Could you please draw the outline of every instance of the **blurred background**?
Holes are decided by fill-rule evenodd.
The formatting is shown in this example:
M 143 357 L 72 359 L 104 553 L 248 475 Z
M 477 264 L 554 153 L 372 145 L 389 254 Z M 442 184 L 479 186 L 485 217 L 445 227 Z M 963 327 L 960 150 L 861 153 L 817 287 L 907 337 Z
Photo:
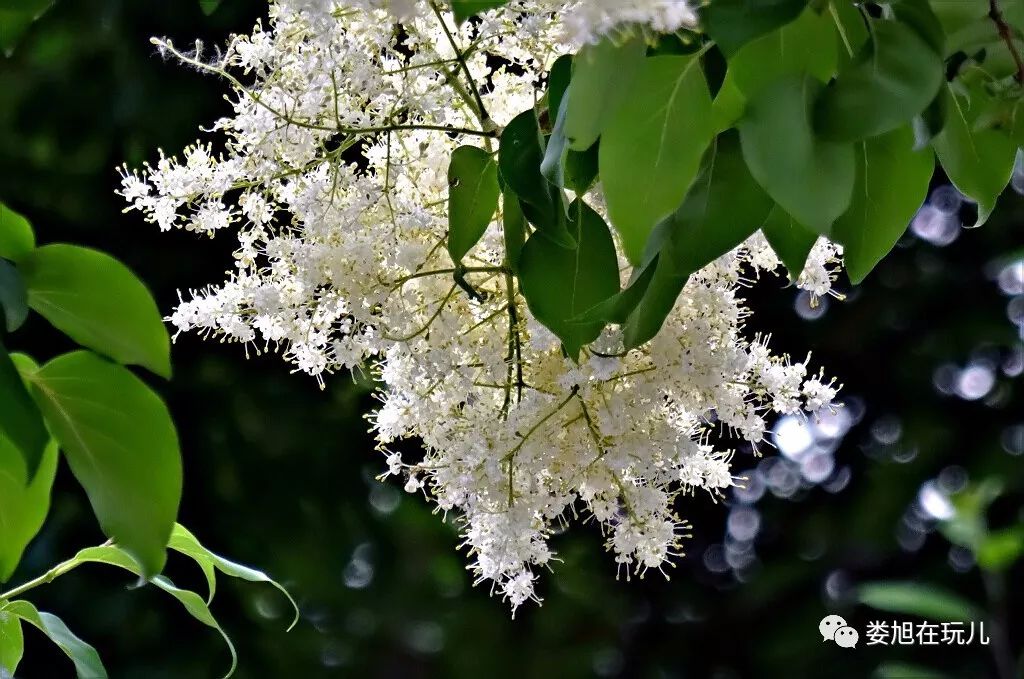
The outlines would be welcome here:
M 679 512 L 696 526 L 668 582 L 658 574 L 620 582 L 594 527 L 580 526 L 553 540 L 563 562 L 542 580 L 543 607 L 524 606 L 513 622 L 506 605 L 471 584 L 455 531 L 397 483 L 373 480 L 385 468 L 366 429 L 370 386 L 336 375 L 323 390 L 273 356 L 244 356 L 240 348 L 183 337 L 173 348 L 174 380 L 154 385 L 168 400 L 182 439 L 186 480 L 180 520 L 214 551 L 265 570 L 288 587 L 302 606 L 302 622 L 286 635 L 291 609 L 273 588 L 224 580 L 212 608 L 239 648 L 239 677 L 716 677 L 1013 676 L 1024 645 L 1024 485 L 1024 201 L 1008 190 L 992 220 L 980 229 L 961 229 L 961 213 L 972 209 L 938 176 L 931 197 L 896 250 L 861 287 L 814 307 L 780 278 L 763 280 L 746 293 L 756 311 L 749 332 L 771 332 L 775 348 L 802 358 L 807 350 L 843 384 L 844 410 L 809 427 L 783 417 L 763 459 L 741 449 L 734 462 L 749 482 L 717 505 L 704 496 L 679 498 Z M 163 147 L 173 154 L 228 109 L 222 83 L 158 58 L 148 40 L 153 35 L 217 45 L 232 32 L 246 32 L 267 9 L 261 0 L 225 0 L 207 16 L 195 0 L 144 3 L 127 0 L 60 0 L 27 30 L 10 57 L 0 59 L 0 200 L 31 218 L 41 242 L 63 241 L 98 247 L 124 260 L 149 284 L 163 310 L 172 309 L 179 289 L 218 281 L 231 265 L 230 239 L 210 240 L 182 232 L 160 234 L 114 196 L 117 164 L 139 165 Z M 174 601 L 152 588 L 133 589 L 121 571 L 85 567 L 31 595 L 97 648 L 114 678 L 218 677 L 230 660 L 217 634 L 190 619 Z M 883 600 L 906 581 L 937 587 L 985 611 L 991 645 L 867 646 L 864 628 L 870 620 L 921 620 L 905 613 L 878 611 L 858 602 L 861 585 L 875 582 Z M 59 470 L 51 518 L 12 582 L 20 582 L 103 538 L 66 466 Z M 40 635 L 26 632 L 26 659 L 18 675 L 27 679 L 71 676 L 71 664 Z M 36 316 L 11 346 L 44 360 L 70 347 Z M 817 622 L 832 612 L 862 631 L 855 650 L 821 642 Z M 179 584 L 202 589 L 199 570 L 172 558 L 169 573 Z M 1024 168 L 1013 183 L 1024 190 Z

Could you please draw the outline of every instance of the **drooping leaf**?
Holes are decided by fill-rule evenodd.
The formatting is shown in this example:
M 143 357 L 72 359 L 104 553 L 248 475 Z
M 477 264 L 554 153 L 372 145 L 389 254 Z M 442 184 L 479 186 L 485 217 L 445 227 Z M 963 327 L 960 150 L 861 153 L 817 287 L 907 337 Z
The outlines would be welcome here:
M 772 210 L 761 228 L 765 237 L 787 269 L 790 279 L 795 282 L 803 271 L 807 257 L 818 238 L 818 234 L 797 222 L 777 204 Z
M 851 198 L 855 176 L 855 161 L 852 145 L 825 141 L 816 137 L 811 127 L 810 112 L 812 103 L 822 86 L 810 76 L 784 78 L 763 89 L 750 100 L 745 116 L 738 125 L 743 155 L 752 175 L 774 200 L 801 223 L 823 234 L 827 234 L 833 221 L 847 209 Z
M 765 221 L 774 204 L 752 177 L 744 161 L 737 133 L 729 131 L 719 136 L 705 155 L 700 173 L 680 207 L 670 217 L 671 261 L 677 274 L 687 276 L 736 247 L 757 230 Z
M 28 291 L 29 306 L 78 343 L 123 363 L 143 366 L 164 377 L 170 377 L 169 337 L 156 304 L 146 287 L 124 264 L 104 253 L 74 245 L 56 244 L 41 247 L 26 255 L 19 266 Z
M 24 648 L 24 641 L 20 618 L 11 613 L 2 610 L 4 604 L 0 604 L 0 677 L 13 677 L 22 657 Z
M 496 8 L 507 4 L 508 0 L 451 0 L 452 10 L 457 22 L 460 23 L 473 16 L 487 10 Z
M 549 72 L 547 96 L 549 115 L 553 117 L 559 114 L 564 96 L 571 81 L 573 59 L 572 55 L 562 55 L 553 63 Z
M 622 290 L 589 309 L 573 320 L 578 322 L 589 323 L 601 321 L 623 325 L 629 316 L 641 301 L 654 277 L 657 266 L 657 256 L 641 266 L 635 268 L 630 280 Z
M 710 115 L 711 102 L 709 91 L 697 58 L 684 56 L 648 57 L 639 69 L 630 92 L 602 135 L 599 153 L 599 169 L 610 219 L 621 238 L 626 254 L 634 264 L 640 262 L 648 238 L 655 225 L 678 206 L 696 175 L 702 157 L 713 136 Z
M 177 523 L 173 530 L 168 547 L 193 559 L 204 572 L 209 588 L 208 604 L 213 598 L 216 586 L 213 569 L 229 576 L 251 582 L 268 583 L 280 591 L 293 607 L 294 617 L 288 630 L 292 629 L 299 620 L 299 608 L 289 592 L 280 584 L 261 571 L 233 562 L 210 551 L 199 542 L 192 533 Z
M 945 32 L 941 23 L 927 0 L 898 0 L 891 5 L 895 18 L 914 30 L 931 48 L 940 57 L 945 56 Z
M 40 630 L 71 659 L 74 664 L 78 679 L 106 679 L 108 675 L 95 649 L 72 633 L 61 619 L 54 615 L 38 611 L 31 602 L 24 600 L 17 600 L 0 605 L 0 612 L 16 616 Z
M 499 192 L 497 166 L 492 155 L 475 146 L 460 146 L 453 152 L 448 170 L 449 192 L 449 217 L 448 250 L 453 262 L 458 265 L 469 250 L 474 247 L 486 230 L 497 209 Z
M 4 319 L 4 326 L 8 332 L 13 332 L 23 324 L 28 315 L 27 294 L 22 280 L 16 268 L 5 259 L 0 259 L 0 310 Z
M 566 111 L 568 107 L 568 97 L 562 99 L 553 131 L 548 141 L 541 167 L 542 174 L 548 181 L 556 186 L 572 190 L 579 195 L 587 191 L 598 174 L 599 152 L 600 141 L 590 148 L 581 152 L 571 150 L 568 146 L 565 130 Z
M 972 603 L 953 593 L 935 586 L 911 582 L 886 581 L 862 584 L 857 590 L 859 602 L 879 610 L 917 616 L 934 621 L 970 621 L 984 619 L 984 613 Z
M 567 353 L 575 360 L 581 347 L 596 339 L 604 326 L 604 322 L 582 323 L 574 321 L 578 316 L 595 305 L 618 292 L 618 263 L 611 234 L 603 219 L 581 200 L 576 200 L 570 207 L 570 227 L 578 244 L 574 249 L 563 248 L 538 233 L 530 237 L 523 249 L 520 264 L 519 276 L 522 292 L 533 315 L 562 340 Z
M 768 33 L 745 45 L 729 59 L 726 76 L 713 105 L 713 114 L 719 122 L 716 126 L 719 130 L 729 128 L 742 114 L 747 100 L 779 78 L 807 73 L 824 83 L 829 81 L 835 74 L 838 62 L 838 46 L 833 19 L 828 15 L 822 15 L 808 8 L 796 20 Z
M 499 155 L 499 168 L 504 181 L 518 197 L 522 212 L 533 225 L 548 238 L 568 249 L 574 247 L 575 243 L 566 225 L 566 215 L 559 189 L 544 178 L 540 172 L 544 154 L 543 139 L 535 111 L 531 109 L 518 115 L 506 126 L 501 135 Z
M 795 19 L 807 4 L 807 0 L 717 0 L 705 5 L 700 12 L 701 21 L 706 31 L 727 56 L 734 54 L 746 44 L 764 34 Z
M 951 103 L 951 95 L 946 87 L 941 87 L 937 95 L 923 112 L 912 120 L 912 128 L 914 132 L 915 140 L 914 150 L 920 150 L 929 146 L 934 138 L 944 130 L 949 116 Z
M 526 222 L 516 195 L 510 191 L 504 191 L 502 199 L 502 221 L 506 258 L 509 267 L 514 273 L 518 273 L 519 262 L 523 246 L 526 240 Z
M 150 578 L 160 572 L 166 559 L 165 548 L 174 523 L 181 494 L 182 472 L 177 434 L 166 406 L 150 388 L 128 370 L 87 351 L 76 351 L 56 358 L 41 367 L 31 378 L 32 393 L 67 459 L 72 471 L 87 493 L 98 520 L 105 533 L 119 543 L 138 562 L 145 577 Z
M 566 113 L 565 135 L 572 150 L 584 151 L 592 146 L 629 95 L 632 82 L 644 60 L 646 46 L 642 38 L 637 37 L 617 46 L 609 37 L 596 44 L 583 47 L 574 59 L 572 77 L 566 96 L 570 99 Z
M 840 65 L 845 67 L 861 49 L 869 37 L 864 15 L 854 3 L 843 0 L 831 0 L 828 10 L 836 26 L 836 32 L 839 46 L 838 53 Z
M 0 257 L 16 262 L 35 248 L 35 237 L 31 225 L 26 218 L 0 203 Z
M 941 56 L 913 29 L 896 21 L 875 21 L 872 27 L 871 38 L 854 61 L 841 71 L 834 83 L 821 93 L 814 112 L 814 128 L 821 137 L 833 141 L 854 141 L 885 133 L 903 125 L 922 112 L 933 100 L 944 80 L 944 68 Z
M 653 338 L 661 328 L 688 279 L 688 275 L 677 273 L 671 257 L 662 252 L 654 262 L 655 269 L 650 282 L 647 286 L 642 297 L 627 319 L 623 329 L 623 341 L 626 349 L 636 348 Z
M 50 438 L 39 410 L 31 398 L 19 373 L 6 349 L 0 342 L 0 414 L 0 437 L 4 438 L 18 453 L 24 464 L 23 475 L 18 480 L 23 486 L 35 476 L 40 465 L 45 448 Z
M 945 127 L 932 141 L 933 147 L 943 168 L 950 180 L 958 190 L 978 204 L 978 214 L 975 226 L 983 224 L 988 218 L 995 206 L 997 199 L 1011 178 L 1017 147 L 1004 132 L 994 129 L 975 129 L 974 123 L 987 104 L 987 94 L 978 86 L 970 90 L 967 96 L 959 96 L 950 88 L 950 111 Z
M 844 264 L 853 284 L 860 283 L 874 267 L 892 248 L 905 231 L 914 215 L 926 198 L 934 166 L 934 156 L 930 150 L 914 151 L 914 133 L 906 126 L 883 135 L 871 138 L 857 144 L 857 177 L 850 208 L 833 223 L 832 237 L 844 245 Z
M 20 454 L 6 437 L 0 434 L 0 582 L 6 582 L 14 572 L 26 547 L 41 528 L 49 511 L 51 490 L 56 470 L 58 454 L 56 443 L 51 443 L 46 447 L 39 467 L 31 481 L 26 481 L 26 468 Z

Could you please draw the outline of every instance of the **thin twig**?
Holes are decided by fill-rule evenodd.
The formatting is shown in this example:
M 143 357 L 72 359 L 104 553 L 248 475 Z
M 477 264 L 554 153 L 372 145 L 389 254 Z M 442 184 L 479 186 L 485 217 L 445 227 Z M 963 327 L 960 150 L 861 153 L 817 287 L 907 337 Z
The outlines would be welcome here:
M 996 0 L 989 0 L 989 9 L 988 16 L 995 23 L 999 35 L 1006 45 L 1013 59 L 1017 69 L 1014 77 L 1020 85 L 1024 85 L 1024 64 L 1013 40 L 1013 32 L 1011 28 L 1004 19 Z

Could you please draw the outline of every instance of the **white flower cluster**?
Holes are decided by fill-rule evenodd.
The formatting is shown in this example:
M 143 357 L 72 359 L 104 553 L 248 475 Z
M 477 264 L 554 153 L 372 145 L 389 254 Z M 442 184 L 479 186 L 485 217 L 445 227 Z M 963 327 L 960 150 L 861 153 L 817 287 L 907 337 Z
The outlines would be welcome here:
M 507 266 L 499 215 L 464 263 L 473 297 L 453 282 L 454 265 L 447 253 L 447 163 L 457 144 L 474 143 L 493 152 L 493 131 L 540 98 L 544 75 L 556 57 L 570 50 L 560 18 L 531 1 L 457 27 L 449 14 L 423 2 L 283 0 L 271 5 L 269 26 L 235 38 L 214 64 L 160 41 L 160 49 L 199 69 L 218 72 L 233 86 L 233 115 L 215 122 L 222 150 L 200 143 L 139 173 L 124 170 L 122 196 L 162 229 L 180 228 L 215 237 L 229 230 L 239 243 L 230 277 L 183 300 L 169 319 L 176 328 L 280 352 L 296 369 L 320 379 L 324 373 L 371 364 L 380 383 L 378 410 L 370 417 L 390 473 L 402 476 L 409 492 L 423 492 L 460 520 L 474 573 L 515 606 L 535 598 L 535 573 L 555 559 L 547 540 L 554 528 L 583 513 L 597 520 L 617 561 L 628 573 L 665 568 L 688 527 L 673 511 L 674 496 L 703 488 L 714 497 L 734 483 L 728 450 L 716 449 L 711 439 L 737 436 L 757 446 L 763 441 L 768 411 L 792 414 L 829 408 L 836 389 L 801 363 L 771 353 L 764 338 L 745 339 L 742 324 L 748 312 L 738 294 L 751 270 L 777 268 L 778 260 L 760 234 L 692 276 L 660 334 L 642 348 L 623 353 L 620 330 L 610 327 L 576 364 L 565 357 L 555 336 L 532 317 Z M 409 437 L 423 441 L 423 459 L 407 460 L 388 446 Z M 808 277 L 819 294 L 825 292 L 819 271 Z M 603 202 L 597 188 L 586 197 L 599 211 Z M 401 26 L 390 12 L 403 7 Z

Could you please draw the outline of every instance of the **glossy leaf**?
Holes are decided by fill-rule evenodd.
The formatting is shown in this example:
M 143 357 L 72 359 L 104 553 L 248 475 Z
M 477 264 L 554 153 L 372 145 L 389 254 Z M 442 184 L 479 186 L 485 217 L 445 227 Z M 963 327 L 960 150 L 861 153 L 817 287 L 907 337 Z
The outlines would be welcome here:
M 7 438 L 0 434 L 0 582 L 5 582 L 10 578 L 21 559 L 24 550 L 41 528 L 49 512 L 51 490 L 56 472 L 58 453 L 56 443 L 47 444 L 37 471 L 31 481 L 26 482 L 26 468 L 19 452 Z
M 22 485 L 34 477 L 41 462 L 45 448 L 50 438 L 40 412 L 30 395 L 16 366 L 4 346 L 0 343 L 0 425 L 0 434 L 18 453 L 24 464 L 23 475 L 18 479 Z
M 943 169 L 955 187 L 978 204 L 978 214 L 975 226 L 983 224 L 988 218 L 995 206 L 997 199 L 1010 180 L 1016 154 L 1016 146 L 1001 130 L 987 129 L 975 129 L 974 122 L 988 101 L 985 93 L 979 88 L 975 88 L 966 96 L 958 96 L 951 90 L 949 115 L 944 130 L 933 139 L 932 143 Z
M 20 619 L 12 613 L 2 611 L 3 604 L 0 604 L 0 677 L 13 677 L 23 655 L 24 645 L 23 633 Z
M 642 298 L 630 314 L 623 328 L 623 339 L 626 350 L 640 346 L 654 337 L 661 328 L 688 279 L 687 275 L 678 273 L 671 257 L 662 253 L 654 263 L 654 272 Z
M 774 204 L 753 178 L 744 162 L 737 133 L 730 131 L 719 136 L 705 155 L 700 173 L 682 204 L 671 217 L 671 261 L 677 274 L 689 275 L 736 247 L 757 230 L 765 221 Z
M 592 146 L 629 95 L 633 80 L 645 60 L 646 46 L 642 38 L 636 37 L 618 46 L 609 37 L 596 44 L 583 46 L 574 60 L 572 77 L 566 96 L 570 99 L 566 114 L 565 133 L 571 150 L 584 151 Z
M 0 258 L 8 259 L 16 262 L 35 248 L 35 237 L 31 225 L 26 218 L 0 203 Z
M 803 272 L 808 254 L 818 240 L 818 234 L 797 222 L 777 204 L 772 210 L 761 228 L 764 235 L 773 249 L 787 269 L 791 281 L 795 282 Z
M 825 235 L 834 221 L 847 209 L 851 198 L 855 177 L 855 161 L 852 145 L 824 141 L 815 136 L 810 123 L 810 107 L 822 85 L 809 76 L 784 78 L 761 90 L 750 102 L 746 114 L 739 125 L 743 155 L 752 175 L 771 197 L 785 210 L 800 222 Z
M 568 146 L 565 130 L 566 111 L 568 107 L 568 97 L 562 100 L 553 131 L 548 141 L 541 167 L 542 174 L 548 181 L 556 186 L 569 189 L 578 194 L 583 194 L 588 190 L 598 174 L 598 158 L 600 141 L 590 148 L 581 152 L 571 150 Z
M 575 249 L 566 249 L 537 233 L 530 237 L 522 251 L 519 275 L 522 292 L 533 315 L 562 340 L 567 353 L 575 360 L 581 347 L 596 339 L 604 326 L 604 322 L 580 323 L 575 321 L 576 317 L 617 292 L 619 288 L 618 263 L 613 240 L 607 225 L 601 217 L 582 201 L 577 200 L 570 207 L 570 227 L 578 243 Z
M 95 649 L 72 633 L 60 618 L 48 613 L 38 611 L 32 603 L 24 600 L 18 600 L 0 605 L 0 612 L 14 615 L 40 630 L 73 661 L 78 679 L 106 679 L 108 675 Z
M 697 57 L 663 56 L 646 59 L 638 72 L 628 97 L 603 133 L 599 153 L 599 169 L 610 220 L 621 238 L 625 252 L 633 264 L 640 261 L 649 236 L 655 225 L 678 206 L 697 173 L 701 158 L 714 135 L 710 120 L 711 103 L 709 91 Z
M 707 32 L 726 55 L 732 55 L 746 44 L 764 34 L 795 19 L 807 4 L 807 0 L 717 0 L 705 5 L 700 12 L 701 22 Z
M 876 609 L 896 613 L 916 616 L 933 621 L 970 621 L 984 619 L 984 613 L 970 602 L 953 593 L 934 586 L 919 583 L 890 581 L 884 582 L 865 583 L 858 588 L 858 598 L 861 603 Z
M 468 251 L 475 246 L 491 222 L 497 209 L 499 192 L 497 166 L 492 155 L 475 146 L 460 146 L 453 151 L 448 171 L 449 193 L 449 217 L 448 250 L 453 262 L 459 264 Z
M 78 343 L 125 364 L 141 365 L 164 377 L 170 377 L 170 341 L 155 301 L 142 282 L 122 263 L 106 254 L 91 249 L 70 245 L 56 244 L 41 247 L 28 254 L 19 265 L 28 292 L 29 306 Z
M 857 168 L 856 182 L 850 207 L 833 225 L 832 237 L 844 245 L 844 265 L 853 284 L 860 283 L 874 267 L 892 248 L 908 227 L 911 220 L 926 198 L 934 166 L 934 155 L 930 150 L 914 151 L 914 134 L 908 126 L 861 142 L 856 146 Z
M 657 269 L 657 255 L 655 258 L 636 268 L 625 288 L 586 311 L 573 320 L 578 322 L 589 323 L 597 321 L 603 321 L 623 325 L 645 295 Z
M 460 23 L 473 16 L 487 10 L 496 8 L 507 4 L 508 0 L 451 0 L 452 10 L 455 17 L 456 21 Z
M 4 319 L 4 326 L 8 332 L 13 332 L 23 324 L 28 315 L 27 292 L 16 268 L 5 259 L 0 259 L 0 310 Z
M 281 592 L 291 605 L 294 611 L 294 617 L 288 629 L 290 631 L 299 620 L 299 608 L 289 592 L 281 585 L 263 572 L 231 561 L 210 551 L 199 542 L 192 533 L 177 523 L 172 532 L 168 547 L 193 559 L 203 571 L 209 588 L 207 603 L 212 601 L 216 588 L 214 569 L 228 576 L 251 582 L 270 584 Z
M 174 523 L 181 494 L 182 472 L 177 434 L 166 406 L 152 390 L 128 370 L 87 351 L 77 351 L 56 358 L 44 365 L 31 378 L 32 392 L 75 476 L 85 489 L 102 529 L 137 560 L 144 575 L 149 578 L 160 572 L 165 561 L 165 548 Z
M 937 94 L 944 80 L 944 68 L 941 56 L 913 29 L 896 21 L 877 21 L 872 24 L 871 39 L 862 49 L 856 60 L 840 72 L 835 82 L 822 93 L 815 107 L 814 118 L 815 131 L 823 138 L 834 141 L 855 141 L 894 130 L 925 110 Z
M 548 76 L 548 85 L 547 96 L 549 115 L 553 118 L 558 114 L 562 106 L 563 99 L 571 81 L 573 59 L 572 55 L 562 55 L 553 63 Z

